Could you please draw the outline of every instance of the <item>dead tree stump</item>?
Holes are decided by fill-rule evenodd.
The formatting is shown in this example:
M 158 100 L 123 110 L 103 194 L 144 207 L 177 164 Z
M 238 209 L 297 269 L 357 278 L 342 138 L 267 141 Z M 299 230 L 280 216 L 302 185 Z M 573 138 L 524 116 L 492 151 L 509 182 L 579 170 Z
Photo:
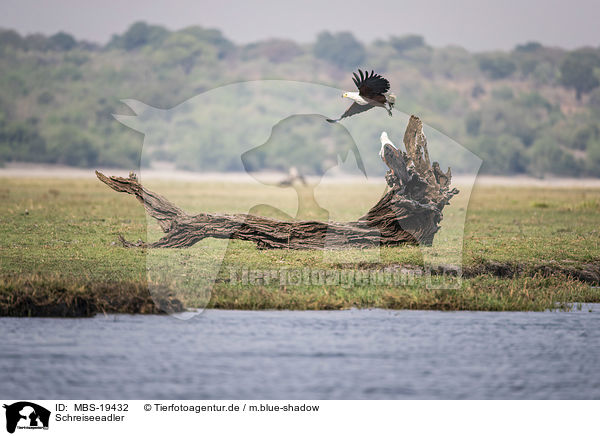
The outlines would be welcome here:
M 405 153 L 390 144 L 383 145 L 381 155 L 389 170 L 385 176 L 390 189 L 364 216 L 353 222 L 283 221 L 247 214 L 208 214 L 189 215 L 165 198 L 144 188 L 134 175 L 130 174 L 129 178 L 108 177 L 96 170 L 96 176 L 113 190 L 134 195 L 143 205 L 148 214 L 157 220 L 165 235 L 157 241 L 150 243 L 139 242 L 133 243 L 120 238 L 125 247 L 174 248 L 189 247 L 206 238 L 235 239 L 255 242 L 259 249 L 313 249 L 336 248 L 363 248 L 409 244 L 431 245 L 442 218 L 442 209 L 459 190 L 450 189 L 451 171 L 442 172 L 437 161 L 431 165 L 421 119 L 411 115 L 404 137 Z

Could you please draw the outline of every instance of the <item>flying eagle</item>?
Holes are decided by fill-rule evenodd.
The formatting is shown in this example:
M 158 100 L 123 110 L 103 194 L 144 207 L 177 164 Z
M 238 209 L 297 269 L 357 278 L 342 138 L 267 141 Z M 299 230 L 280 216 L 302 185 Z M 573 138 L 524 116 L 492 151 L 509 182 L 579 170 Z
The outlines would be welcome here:
M 381 107 L 387 110 L 389 115 L 392 116 L 392 109 L 395 103 L 395 95 L 388 93 L 390 86 L 389 81 L 373 71 L 369 72 L 364 72 L 359 69 L 360 78 L 357 73 L 353 73 L 353 80 L 359 92 L 345 92 L 341 98 L 349 98 L 355 102 L 337 119 L 327 119 L 327 121 L 332 123 L 337 122 L 344 118 L 366 111 L 376 106 Z

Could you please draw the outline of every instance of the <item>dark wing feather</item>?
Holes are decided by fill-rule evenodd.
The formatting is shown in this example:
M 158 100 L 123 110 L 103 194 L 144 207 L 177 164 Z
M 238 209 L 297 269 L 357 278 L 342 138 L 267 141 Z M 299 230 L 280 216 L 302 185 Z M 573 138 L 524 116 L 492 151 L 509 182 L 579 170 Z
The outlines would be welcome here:
M 363 105 L 361 105 L 355 102 L 344 112 L 340 118 L 333 120 L 335 119 L 327 119 L 328 122 L 335 122 L 339 121 L 344 118 L 363 112 L 368 110 L 374 107 L 374 106 L 369 104 Z
M 369 72 L 364 72 L 359 69 L 360 78 L 354 73 L 354 78 L 353 80 L 359 90 L 359 94 L 363 97 L 372 98 L 377 95 L 381 95 L 389 91 L 390 87 L 389 81 L 373 71 Z

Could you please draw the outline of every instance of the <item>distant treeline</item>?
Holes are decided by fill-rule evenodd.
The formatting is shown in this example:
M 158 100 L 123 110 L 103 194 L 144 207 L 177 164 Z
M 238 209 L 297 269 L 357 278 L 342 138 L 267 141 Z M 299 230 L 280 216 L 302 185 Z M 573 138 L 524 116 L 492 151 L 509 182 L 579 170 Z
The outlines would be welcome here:
M 357 40 L 350 32 L 321 33 L 312 44 L 299 44 L 291 40 L 273 39 L 237 46 L 217 30 L 195 26 L 176 31 L 139 21 L 105 45 L 81 41 L 63 31 L 49 37 L 39 34 L 23 36 L 12 30 L 0 30 L 0 162 L 21 161 L 65 164 L 85 167 L 98 166 L 134 167 L 140 160 L 141 135 L 116 122 L 111 114 L 128 112 L 119 99 L 134 98 L 156 107 L 168 108 L 204 91 L 233 82 L 261 79 L 286 79 L 320 83 L 340 88 L 351 87 L 350 72 L 357 67 L 373 69 L 389 78 L 398 100 L 397 109 L 419 115 L 429 124 L 453 138 L 484 159 L 483 172 L 499 174 L 524 173 L 539 176 L 550 173 L 567 176 L 600 176 L 600 49 L 584 48 L 570 51 L 531 42 L 516 46 L 511 52 L 471 53 L 458 46 L 432 47 L 419 35 L 396 36 L 367 45 Z M 190 169 L 243 170 L 237 157 L 214 153 L 195 163 L 184 162 Z M 302 157 L 308 167 L 318 165 L 316 153 L 308 152 Z M 199 131 L 204 120 L 196 119 Z M 176 156 L 163 157 L 177 163 Z

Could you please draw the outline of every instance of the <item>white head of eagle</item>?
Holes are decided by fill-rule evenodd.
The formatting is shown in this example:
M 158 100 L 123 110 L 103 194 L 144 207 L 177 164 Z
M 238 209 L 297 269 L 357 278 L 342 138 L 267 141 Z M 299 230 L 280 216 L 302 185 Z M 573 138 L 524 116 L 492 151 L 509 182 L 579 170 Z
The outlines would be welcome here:
M 353 104 L 337 119 L 326 119 L 330 122 L 336 122 L 342 119 L 368 110 L 374 107 L 383 107 L 392 117 L 392 111 L 395 101 L 395 96 L 389 93 L 390 86 L 389 81 L 373 71 L 369 72 L 364 72 L 359 69 L 358 73 L 353 73 L 353 80 L 359 92 L 353 91 L 346 91 L 341 97 L 353 100 Z
M 383 131 L 380 136 L 381 148 L 379 154 L 383 161 L 384 157 L 384 149 L 386 144 L 387 144 L 391 145 L 395 150 L 396 148 L 395 146 L 389 138 L 387 132 Z

